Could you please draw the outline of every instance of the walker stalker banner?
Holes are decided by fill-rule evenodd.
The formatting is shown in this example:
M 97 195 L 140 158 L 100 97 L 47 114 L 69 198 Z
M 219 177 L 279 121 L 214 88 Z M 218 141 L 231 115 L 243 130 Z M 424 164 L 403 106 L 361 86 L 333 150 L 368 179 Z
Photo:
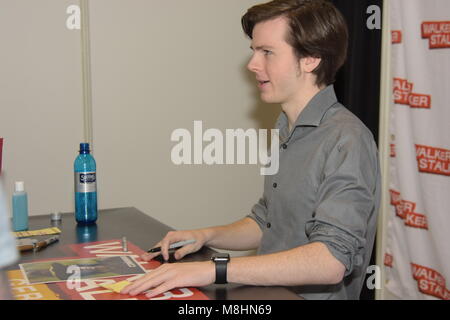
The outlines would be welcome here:
M 387 232 L 387 242 L 384 262 L 386 274 L 386 288 L 398 297 L 405 299 L 450 299 L 450 124 L 450 0 L 393 0 L 388 2 L 391 10 L 391 46 L 392 62 L 391 71 L 393 91 L 389 128 L 390 132 L 390 198 L 391 210 L 388 221 Z

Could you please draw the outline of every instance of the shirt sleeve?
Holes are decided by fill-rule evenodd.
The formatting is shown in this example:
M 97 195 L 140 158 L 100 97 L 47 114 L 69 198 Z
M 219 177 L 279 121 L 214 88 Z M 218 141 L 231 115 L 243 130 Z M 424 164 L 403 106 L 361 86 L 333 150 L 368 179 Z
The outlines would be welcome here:
M 267 207 L 266 202 L 264 196 L 259 199 L 259 200 L 252 208 L 251 212 L 252 213 L 247 216 L 248 217 L 252 219 L 258 224 L 262 231 L 266 223 L 267 217 Z
M 366 234 L 368 230 L 368 222 L 374 212 L 376 198 L 375 193 L 379 171 L 377 150 L 371 134 L 367 132 L 357 132 L 361 130 L 350 130 L 349 134 L 341 134 L 331 149 L 325 163 L 318 191 L 316 206 L 311 220 L 307 221 L 305 228 L 306 234 L 310 242 L 321 242 L 325 244 L 335 258 L 341 262 L 346 268 L 345 276 L 349 275 L 355 268 L 363 264 L 366 244 Z

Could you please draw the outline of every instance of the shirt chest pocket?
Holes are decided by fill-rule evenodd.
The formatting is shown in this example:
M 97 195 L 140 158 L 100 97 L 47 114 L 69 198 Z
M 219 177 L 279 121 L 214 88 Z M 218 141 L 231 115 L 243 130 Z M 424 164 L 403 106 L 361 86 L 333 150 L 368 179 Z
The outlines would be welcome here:
M 317 156 L 318 152 L 303 153 L 298 150 L 288 148 L 287 151 L 293 151 L 280 154 L 280 169 L 277 175 L 271 176 L 266 176 L 265 186 L 265 190 L 268 212 L 268 220 L 277 223 L 277 221 L 284 224 L 296 225 L 311 218 L 313 214 L 314 206 L 316 202 L 318 187 L 320 184 L 323 161 Z
M 309 198 L 316 195 L 321 178 L 318 163 L 314 164 L 304 160 L 299 162 L 299 159 L 291 158 L 283 162 L 283 166 L 277 175 L 272 177 L 271 181 L 267 187 L 271 187 L 272 192 L 281 202 L 297 202 L 301 198 Z

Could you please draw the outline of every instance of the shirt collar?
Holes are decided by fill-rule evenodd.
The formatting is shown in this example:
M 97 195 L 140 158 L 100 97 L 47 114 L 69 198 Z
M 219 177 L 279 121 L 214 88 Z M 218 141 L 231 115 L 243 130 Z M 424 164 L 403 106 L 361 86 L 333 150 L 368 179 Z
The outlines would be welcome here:
M 333 85 L 330 85 L 325 88 L 317 93 L 308 103 L 299 115 L 293 127 L 292 133 L 296 127 L 301 126 L 319 126 L 325 114 L 333 105 L 337 103 L 337 98 L 335 94 L 334 87 Z M 286 114 L 282 112 L 276 124 L 276 128 L 280 129 L 280 133 L 286 132 L 287 134 L 288 129 L 288 120 Z M 286 134 L 281 134 L 283 135 L 287 138 Z

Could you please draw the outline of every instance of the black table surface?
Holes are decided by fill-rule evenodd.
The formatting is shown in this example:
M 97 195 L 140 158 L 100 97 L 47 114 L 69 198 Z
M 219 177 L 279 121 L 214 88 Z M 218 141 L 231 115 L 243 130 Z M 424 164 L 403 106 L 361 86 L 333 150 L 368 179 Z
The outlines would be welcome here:
M 56 226 L 61 230 L 59 241 L 38 252 L 22 252 L 19 264 L 39 260 L 66 257 L 63 246 L 81 243 L 125 238 L 143 250 L 150 248 L 164 237 L 168 231 L 173 229 L 151 217 L 132 207 L 100 210 L 97 223 L 93 225 L 83 226 L 77 224 L 73 213 L 63 213 L 60 223 L 51 222 L 50 215 L 32 216 L 29 220 L 29 230 L 34 230 Z M 213 285 L 197 288 L 211 299 L 228 300 L 297 300 L 301 298 L 287 287 L 280 287 L 252 286 L 235 284 Z M 209 260 L 214 250 L 204 247 L 200 251 L 182 258 L 180 262 Z M 50 236 L 36 236 L 35 239 L 47 238 Z M 8 269 L 17 269 L 17 265 L 11 267 Z

